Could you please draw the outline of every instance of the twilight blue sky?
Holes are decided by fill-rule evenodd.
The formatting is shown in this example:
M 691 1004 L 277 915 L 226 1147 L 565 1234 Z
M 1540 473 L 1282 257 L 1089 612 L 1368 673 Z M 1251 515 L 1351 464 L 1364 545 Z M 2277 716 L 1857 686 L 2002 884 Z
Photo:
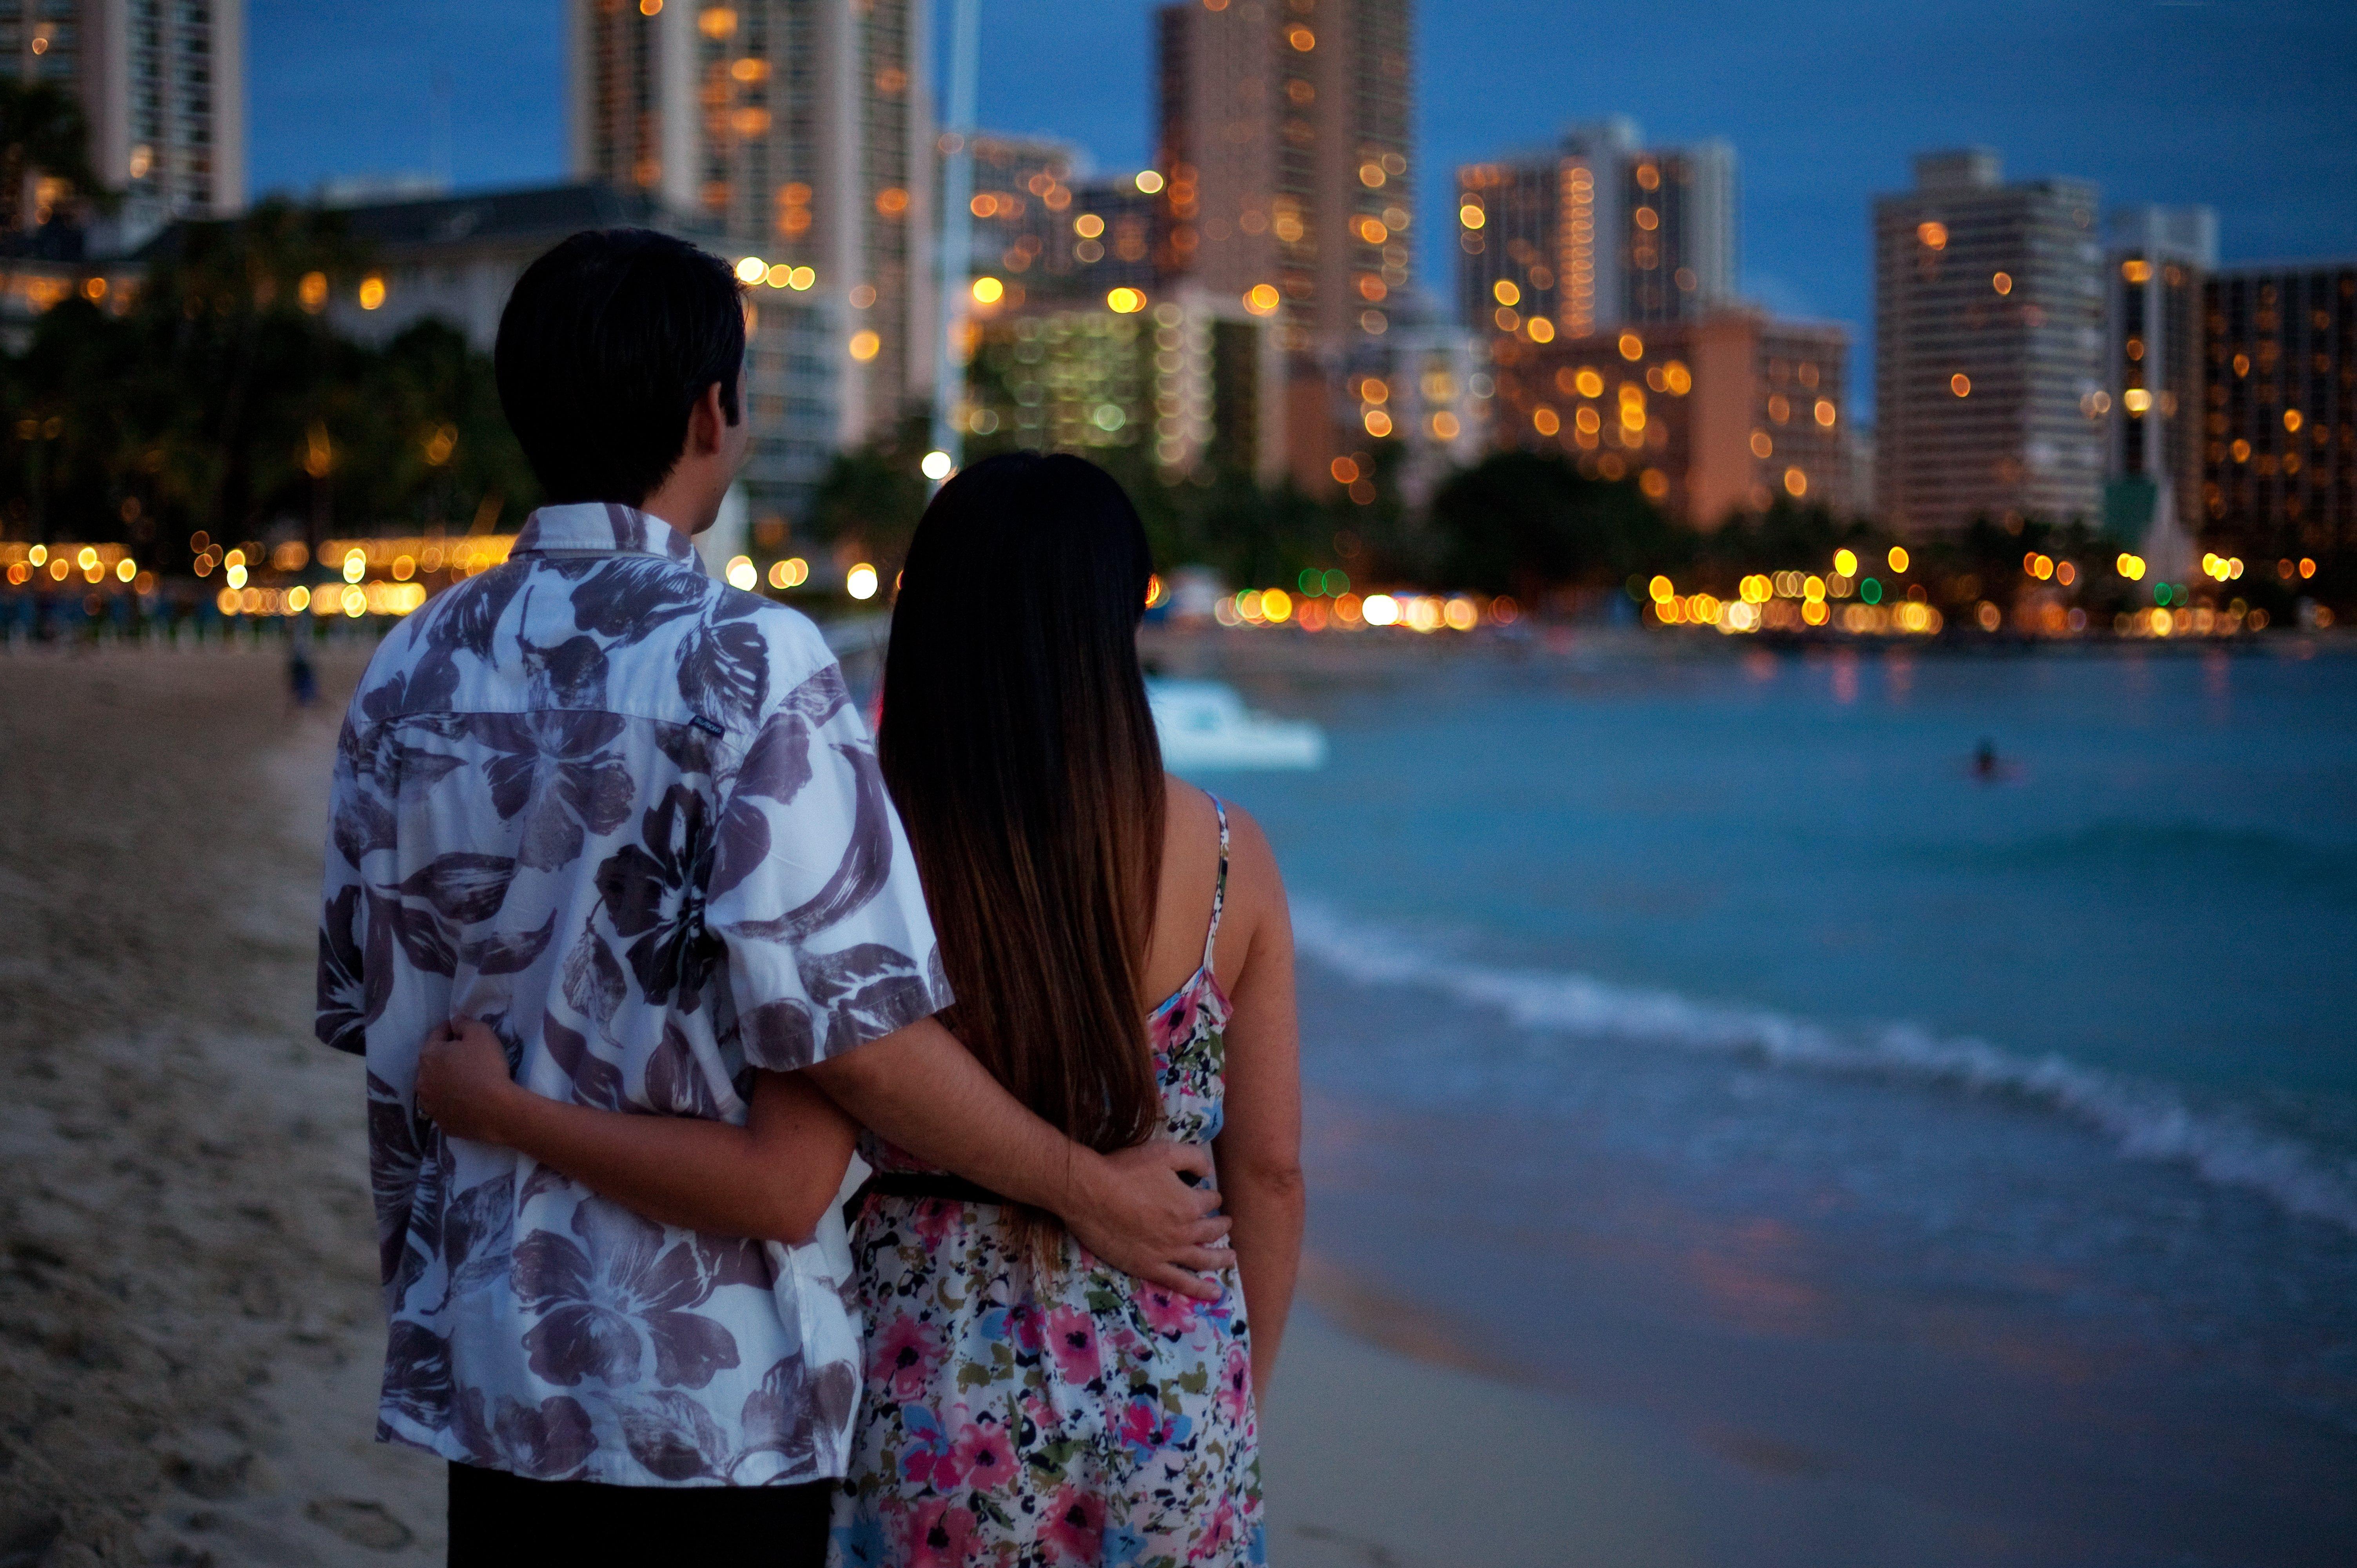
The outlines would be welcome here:
M 2203 202 L 2217 208 L 2226 259 L 2357 253 L 2357 3 L 2348 0 L 1795 0 L 1600 5 L 1557 0 L 1426 0 L 1419 5 L 1416 99 L 1422 275 L 1446 296 L 1449 174 L 1457 165 L 1545 138 L 1562 124 L 1616 112 L 1632 115 L 1655 143 L 1718 134 L 1735 144 L 1740 161 L 1745 289 L 1777 309 L 1850 322 L 1865 355 L 1871 307 L 1867 214 L 1870 195 L 1907 185 L 1910 153 L 1975 141 L 2000 148 L 2011 175 L 2067 174 L 2098 180 L 2107 201 Z M 564 173 L 561 0 L 249 0 L 253 185 L 302 192 L 330 175 L 428 169 L 435 74 L 447 73 L 452 106 L 451 172 L 461 188 L 534 181 Z M 1102 167 L 1138 166 L 1149 153 L 1151 8 L 1140 0 L 984 0 L 982 120 L 987 128 L 1057 134 L 1083 145 Z

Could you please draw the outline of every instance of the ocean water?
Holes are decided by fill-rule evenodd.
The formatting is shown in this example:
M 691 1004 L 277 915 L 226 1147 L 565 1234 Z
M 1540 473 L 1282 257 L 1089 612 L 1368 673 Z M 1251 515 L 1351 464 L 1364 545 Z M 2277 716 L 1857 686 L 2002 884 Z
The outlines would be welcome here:
M 1315 1251 L 1458 1325 L 1502 1369 L 1657 1419 L 1754 1471 L 1873 1488 L 1956 1522 L 1962 1561 L 2348 1562 L 2357 1523 L 2357 658 L 2287 646 L 2264 652 L 2170 650 L 2000 657 L 1712 650 L 1709 657 L 1454 662 L 1418 675 L 1344 685 L 1244 682 L 1255 704 L 1328 725 L 1333 760 L 1321 773 L 1206 778 L 1261 818 L 1288 876 L 1301 950 Z M 1985 740 L 2001 759 L 1994 779 L 1969 766 Z

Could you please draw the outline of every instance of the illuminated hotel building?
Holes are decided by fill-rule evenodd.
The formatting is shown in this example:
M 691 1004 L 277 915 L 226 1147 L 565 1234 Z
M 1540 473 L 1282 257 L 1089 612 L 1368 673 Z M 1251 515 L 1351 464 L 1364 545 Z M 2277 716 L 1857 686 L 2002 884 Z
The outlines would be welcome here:
M 1557 145 L 1543 152 L 1458 170 L 1458 302 L 1465 322 L 1478 330 L 1544 343 L 1557 336 L 1582 337 L 1631 325 L 1692 320 L 1735 299 L 1738 290 L 1735 156 L 1726 144 L 1709 141 L 1688 148 L 1642 149 L 1633 123 L 1616 118 L 1567 131 Z
M 1773 319 L 1755 310 L 1730 307 L 1691 319 L 1576 338 L 1497 342 L 1492 441 L 1495 445 L 1569 455 L 1585 474 L 1608 479 L 1631 478 L 1666 511 L 1699 528 L 1716 528 L 1736 512 L 1761 512 L 1779 499 L 1845 511 L 1850 505 L 1846 332 L 1835 324 Z
M 934 349 L 932 210 L 936 173 L 929 82 L 928 7 L 924 0 L 574 0 L 569 9 L 572 163 L 576 176 L 647 193 L 666 208 L 717 220 L 732 245 L 763 259 L 841 312 L 840 439 L 856 440 L 878 430 L 931 391 Z
M 132 249 L 172 219 L 232 216 L 246 206 L 243 0 L 0 0 L 0 57 L 20 81 L 51 81 L 77 94 L 89 124 L 91 162 L 102 179 L 124 194 L 123 207 L 93 236 L 107 249 Z M 37 212 L 45 198 L 34 191 Z
M 2094 521 L 2100 507 L 2105 464 L 2104 266 L 2096 227 L 2097 190 L 2087 182 L 2055 177 L 2005 185 L 1995 152 L 1973 149 L 1919 156 L 1915 188 L 1874 203 L 1876 285 L 1878 511 L 1888 527 L 1915 534 L 1956 533 L 1980 517 L 2014 528 L 2026 519 Z
M 2135 481 L 2143 499 L 2156 502 L 2161 487 L 2167 486 L 2176 517 L 2190 525 L 2201 496 L 2204 365 L 2201 342 L 2203 284 L 2216 263 L 2216 219 L 2211 209 L 2145 206 L 2115 210 L 2106 217 L 2107 387 L 2100 401 L 2107 422 L 2106 473 L 2114 482 Z
M 2211 276 L 2204 288 L 2207 381 L 2200 533 L 2252 553 L 2289 556 L 2348 550 L 2357 540 L 2357 260 L 2228 267 Z
M 1409 152 L 1412 35 L 1409 0 L 1196 0 L 1157 12 L 1157 169 L 1168 180 L 1155 259 L 1161 277 L 1185 280 L 1275 322 L 1278 345 L 1291 357 L 1284 413 L 1288 466 L 1302 484 L 1326 489 L 1339 442 L 1357 435 L 1342 382 L 1381 350 L 1398 294 L 1410 286 L 1413 181 Z

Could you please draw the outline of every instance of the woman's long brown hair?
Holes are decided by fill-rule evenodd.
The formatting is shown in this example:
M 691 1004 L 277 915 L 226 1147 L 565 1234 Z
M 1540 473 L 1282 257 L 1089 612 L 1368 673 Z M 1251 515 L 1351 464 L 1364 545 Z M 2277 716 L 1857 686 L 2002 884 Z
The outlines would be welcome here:
M 881 768 L 907 827 L 957 1004 L 944 1021 L 1017 1099 L 1076 1142 L 1104 1152 L 1142 1143 L 1160 1123 L 1159 1095 L 1145 1029 L 1144 970 L 1158 882 L 1165 801 L 1161 756 L 1135 645 L 1152 565 L 1137 512 L 1111 476 L 1082 458 L 1025 452 L 987 458 L 952 477 L 928 507 L 908 553 L 892 625 L 878 740 Z

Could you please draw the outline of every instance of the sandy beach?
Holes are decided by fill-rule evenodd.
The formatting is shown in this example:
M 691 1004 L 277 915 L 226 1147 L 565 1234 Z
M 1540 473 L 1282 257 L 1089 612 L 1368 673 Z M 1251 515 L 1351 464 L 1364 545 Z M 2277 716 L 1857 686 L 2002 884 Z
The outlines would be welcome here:
M 316 1046 L 309 1031 L 321 805 L 336 718 L 364 650 L 326 655 L 319 710 L 289 713 L 277 653 L 264 651 L 16 656 L 0 667 L 0 1563 L 74 1567 L 104 1563 L 382 1564 L 440 1560 L 439 1464 L 371 1441 L 381 1331 L 357 1064 Z M 1310 1306 L 1296 1329 L 1267 1420 L 1272 1561 L 1292 1566 L 1680 1561 L 1655 1544 L 1631 1459 L 1603 1424 L 1549 1397 L 1507 1388 L 1329 1265 L 1313 1271 Z M 1392 1349 L 1345 1331 L 1344 1323 L 1388 1336 Z

